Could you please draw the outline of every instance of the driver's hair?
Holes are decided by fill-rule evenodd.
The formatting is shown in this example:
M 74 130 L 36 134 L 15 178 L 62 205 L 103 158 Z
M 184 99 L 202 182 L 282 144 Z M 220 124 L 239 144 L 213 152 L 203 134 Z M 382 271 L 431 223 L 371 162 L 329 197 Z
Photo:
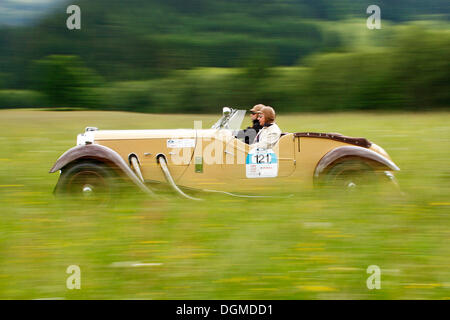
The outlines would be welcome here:
M 272 107 L 268 106 L 264 106 L 259 113 L 260 113 L 264 114 L 265 120 L 265 122 L 269 123 L 273 123 L 276 117 L 276 115 L 275 111 Z

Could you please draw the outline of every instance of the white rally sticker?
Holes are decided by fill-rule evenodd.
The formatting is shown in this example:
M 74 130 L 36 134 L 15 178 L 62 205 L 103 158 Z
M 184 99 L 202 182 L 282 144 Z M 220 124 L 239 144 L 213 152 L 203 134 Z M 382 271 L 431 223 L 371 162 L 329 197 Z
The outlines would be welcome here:
M 167 142 L 167 148 L 191 148 L 195 147 L 195 139 L 168 139 Z
M 246 178 L 266 178 L 277 177 L 278 173 L 278 160 L 276 155 L 272 149 L 252 149 L 247 156 L 246 161 Z

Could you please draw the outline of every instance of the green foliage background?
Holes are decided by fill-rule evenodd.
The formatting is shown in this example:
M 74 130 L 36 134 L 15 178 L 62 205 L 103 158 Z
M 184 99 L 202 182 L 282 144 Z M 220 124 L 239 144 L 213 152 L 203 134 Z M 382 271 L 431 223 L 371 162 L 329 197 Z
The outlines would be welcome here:
M 72 3 L 80 6 L 82 14 L 82 30 L 69 31 L 64 24 L 68 16 L 63 4 L 34 24 L 21 27 L 4 27 L 0 29 L 0 108 L 25 107 L 88 108 L 108 110 L 129 110 L 143 112 L 217 112 L 219 107 L 226 105 L 247 107 L 257 103 L 269 104 L 281 111 L 313 111 L 369 109 L 423 110 L 449 108 L 450 37 L 447 1 L 436 0 L 424 2 L 416 1 L 372 1 L 249 0 L 241 1 L 174 0 L 82 1 Z M 366 9 L 372 3 L 381 7 L 382 30 L 368 30 L 366 26 Z M 9 95 L 10 90 L 24 90 L 19 94 Z

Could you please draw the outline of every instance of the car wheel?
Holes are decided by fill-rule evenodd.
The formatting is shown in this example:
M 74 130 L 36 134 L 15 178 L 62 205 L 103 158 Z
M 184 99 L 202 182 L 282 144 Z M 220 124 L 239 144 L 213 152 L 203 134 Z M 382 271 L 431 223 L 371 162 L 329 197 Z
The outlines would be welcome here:
M 374 187 L 376 183 L 381 181 L 380 174 L 376 171 L 367 163 L 361 160 L 355 160 L 345 160 L 332 165 L 325 173 L 325 174 L 321 180 L 321 185 L 328 186 L 344 190 L 352 191 L 361 189 L 369 186 Z
M 109 201 L 117 190 L 117 186 L 115 181 L 117 177 L 113 171 L 104 164 L 92 162 L 80 162 L 63 169 L 59 180 L 55 188 L 55 195 L 68 195 L 85 200 L 86 202 L 101 203 Z

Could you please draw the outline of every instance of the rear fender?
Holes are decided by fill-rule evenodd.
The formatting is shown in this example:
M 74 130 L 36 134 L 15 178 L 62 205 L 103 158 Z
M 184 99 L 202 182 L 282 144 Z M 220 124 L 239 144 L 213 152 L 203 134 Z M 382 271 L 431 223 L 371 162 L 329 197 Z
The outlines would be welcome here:
M 340 159 L 348 157 L 359 158 L 367 160 L 376 164 L 377 168 L 382 171 L 398 171 L 400 170 L 398 166 L 390 160 L 383 156 L 369 149 L 364 148 L 355 146 L 343 146 L 332 150 L 323 156 L 317 165 L 315 170 L 314 177 L 316 178 L 320 176 L 328 167 L 336 161 Z

